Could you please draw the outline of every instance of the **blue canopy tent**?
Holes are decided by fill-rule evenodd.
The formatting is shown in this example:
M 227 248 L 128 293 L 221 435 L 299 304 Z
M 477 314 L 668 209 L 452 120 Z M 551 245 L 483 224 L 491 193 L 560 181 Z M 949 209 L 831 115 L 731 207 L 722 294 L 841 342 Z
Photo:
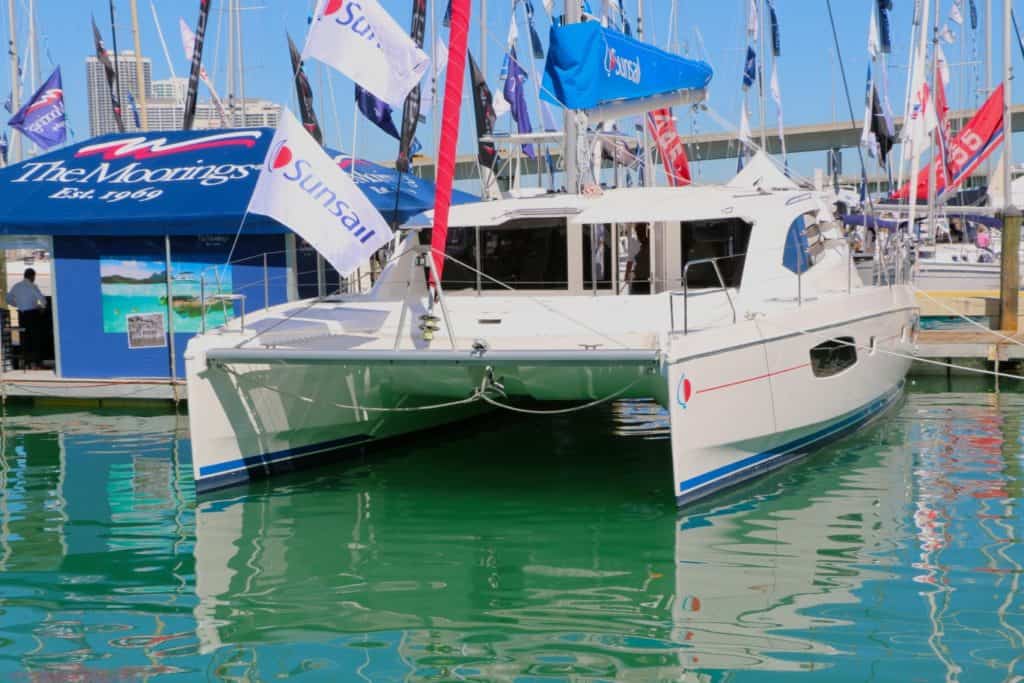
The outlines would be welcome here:
M 0 207 L 0 234 L 93 235 L 131 235 L 234 234 L 238 229 L 274 131 L 267 129 L 243 129 L 222 131 L 180 131 L 146 135 L 128 134 L 101 136 L 0 170 L 0 185 L 5 189 Z M 399 173 L 365 160 L 356 160 L 356 181 L 386 219 L 400 223 L 411 216 L 433 207 L 433 184 L 405 173 L 396 199 Z M 244 234 L 281 234 L 287 230 L 271 219 L 250 214 L 245 221 Z M 351 157 L 328 150 L 346 170 L 351 168 Z M 470 195 L 456 191 L 453 203 L 463 203 L 476 200 Z
M 260 215 L 246 215 L 246 209 L 274 132 L 268 128 L 111 135 L 92 139 L 0 170 L 0 247 L 13 250 L 32 238 L 47 241 L 52 255 L 53 316 L 57 375 L 68 378 L 181 378 L 184 366 L 182 354 L 189 338 L 206 324 L 217 325 L 244 305 L 250 310 L 317 293 L 326 283 L 314 254 L 297 248 L 287 227 Z M 386 168 L 364 160 L 355 160 L 355 181 L 387 220 L 399 223 L 434 206 L 433 184 Z M 245 296 L 215 310 L 202 305 L 202 292 Z M 143 324 L 131 316 L 146 316 L 151 336 L 145 341 L 131 333 Z M 331 151 L 344 170 L 351 171 L 352 158 Z M 469 194 L 456 193 L 455 202 L 474 201 Z M 335 290 L 334 280 L 327 276 L 326 292 Z M 224 268 L 230 252 L 233 265 Z

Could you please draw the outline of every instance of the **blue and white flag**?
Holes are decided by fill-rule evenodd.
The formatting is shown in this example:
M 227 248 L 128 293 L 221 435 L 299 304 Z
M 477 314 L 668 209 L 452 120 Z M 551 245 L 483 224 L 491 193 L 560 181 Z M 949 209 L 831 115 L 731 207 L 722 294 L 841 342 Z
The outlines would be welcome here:
M 525 94 L 524 86 L 527 76 L 517 60 L 515 48 L 510 49 L 509 58 L 508 75 L 503 90 L 504 97 L 511 107 L 512 118 L 516 123 L 518 134 L 531 133 L 532 129 Z M 522 151 L 531 159 L 536 158 L 532 144 L 525 144 Z
M 67 135 L 66 120 L 60 69 L 59 66 L 33 95 L 21 110 L 8 121 L 9 126 L 19 131 L 44 150 L 65 143 Z
M 752 46 L 748 46 L 745 62 L 743 76 L 743 90 L 749 89 L 757 80 L 757 67 L 756 54 Z
M 8 156 L 9 144 L 7 134 L 5 133 L 0 134 L 0 165 L 6 166 L 8 161 Z
M 378 128 L 390 136 L 400 141 L 401 137 L 393 118 L 393 111 L 391 106 L 357 84 L 355 90 L 355 98 L 359 111 Z M 410 154 L 416 154 L 423 148 L 417 139 L 414 139 Z
M 269 148 L 248 207 L 250 213 L 269 216 L 291 229 L 315 248 L 331 266 L 344 276 L 349 275 L 366 262 L 375 251 L 392 239 L 392 233 L 386 221 L 357 186 L 350 174 L 343 172 L 339 166 L 321 147 L 289 110 L 285 110 Z

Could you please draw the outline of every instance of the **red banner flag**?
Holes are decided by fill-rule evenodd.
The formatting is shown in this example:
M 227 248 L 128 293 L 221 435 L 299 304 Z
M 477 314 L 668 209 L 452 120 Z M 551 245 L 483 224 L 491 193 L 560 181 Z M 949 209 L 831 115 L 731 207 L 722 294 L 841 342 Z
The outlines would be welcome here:
M 940 196 L 949 191 L 956 189 L 1002 142 L 1004 133 L 1003 108 L 1003 88 L 1001 84 L 989 97 L 976 114 L 949 144 L 948 155 L 948 183 L 944 173 L 937 174 L 936 196 Z M 916 200 L 926 200 L 928 196 L 928 187 L 932 166 L 930 165 L 921 170 L 917 179 Z M 908 199 L 910 190 L 908 183 L 891 195 L 895 199 Z
M 685 145 L 679 135 L 670 109 L 664 108 L 648 112 L 648 129 L 656 142 L 670 186 L 678 187 L 691 184 L 691 177 Z

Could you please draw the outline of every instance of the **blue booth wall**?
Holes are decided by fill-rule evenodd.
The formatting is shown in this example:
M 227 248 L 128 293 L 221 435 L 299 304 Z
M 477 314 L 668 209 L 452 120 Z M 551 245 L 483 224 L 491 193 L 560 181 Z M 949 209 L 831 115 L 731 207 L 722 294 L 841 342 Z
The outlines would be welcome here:
M 101 289 L 101 260 L 111 259 L 166 262 L 164 237 L 105 237 L 53 236 L 53 249 L 56 302 L 55 309 L 58 332 L 61 376 L 71 378 L 169 378 L 171 373 L 169 346 L 130 349 L 127 333 L 109 333 L 104 331 L 103 295 Z M 269 297 L 272 306 L 287 300 L 287 260 L 284 252 L 286 243 L 285 235 L 251 235 L 241 237 L 232 257 L 231 276 L 233 293 L 246 295 L 245 307 L 248 312 L 264 308 L 264 268 L 261 254 L 268 253 Z M 192 263 L 205 267 L 224 266 L 234 238 L 230 235 L 171 236 L 171 259 L 173 264 Z M 184 352 L 188 341 L 195 332 L 175 332 L 176 367 L 178 379 L 185 377 Z M 208 294 L 216 286 L 208 282 Z

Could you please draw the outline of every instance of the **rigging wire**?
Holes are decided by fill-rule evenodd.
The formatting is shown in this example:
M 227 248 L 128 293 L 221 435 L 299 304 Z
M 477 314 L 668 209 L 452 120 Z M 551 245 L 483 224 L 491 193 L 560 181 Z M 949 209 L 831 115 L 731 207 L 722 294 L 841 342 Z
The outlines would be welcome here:
M 843 83 L 852 129 L 857 128 L 850 92 L 833 12 L 831 0 L 826 1 L 837 59 Z M 861 169 L 862 181 L 865 186 L 865 194 L 870 212 L 874 212 L 873 201 L 867 187 L 867 171 L 862 147 L 858 143 L 857 150 Z

